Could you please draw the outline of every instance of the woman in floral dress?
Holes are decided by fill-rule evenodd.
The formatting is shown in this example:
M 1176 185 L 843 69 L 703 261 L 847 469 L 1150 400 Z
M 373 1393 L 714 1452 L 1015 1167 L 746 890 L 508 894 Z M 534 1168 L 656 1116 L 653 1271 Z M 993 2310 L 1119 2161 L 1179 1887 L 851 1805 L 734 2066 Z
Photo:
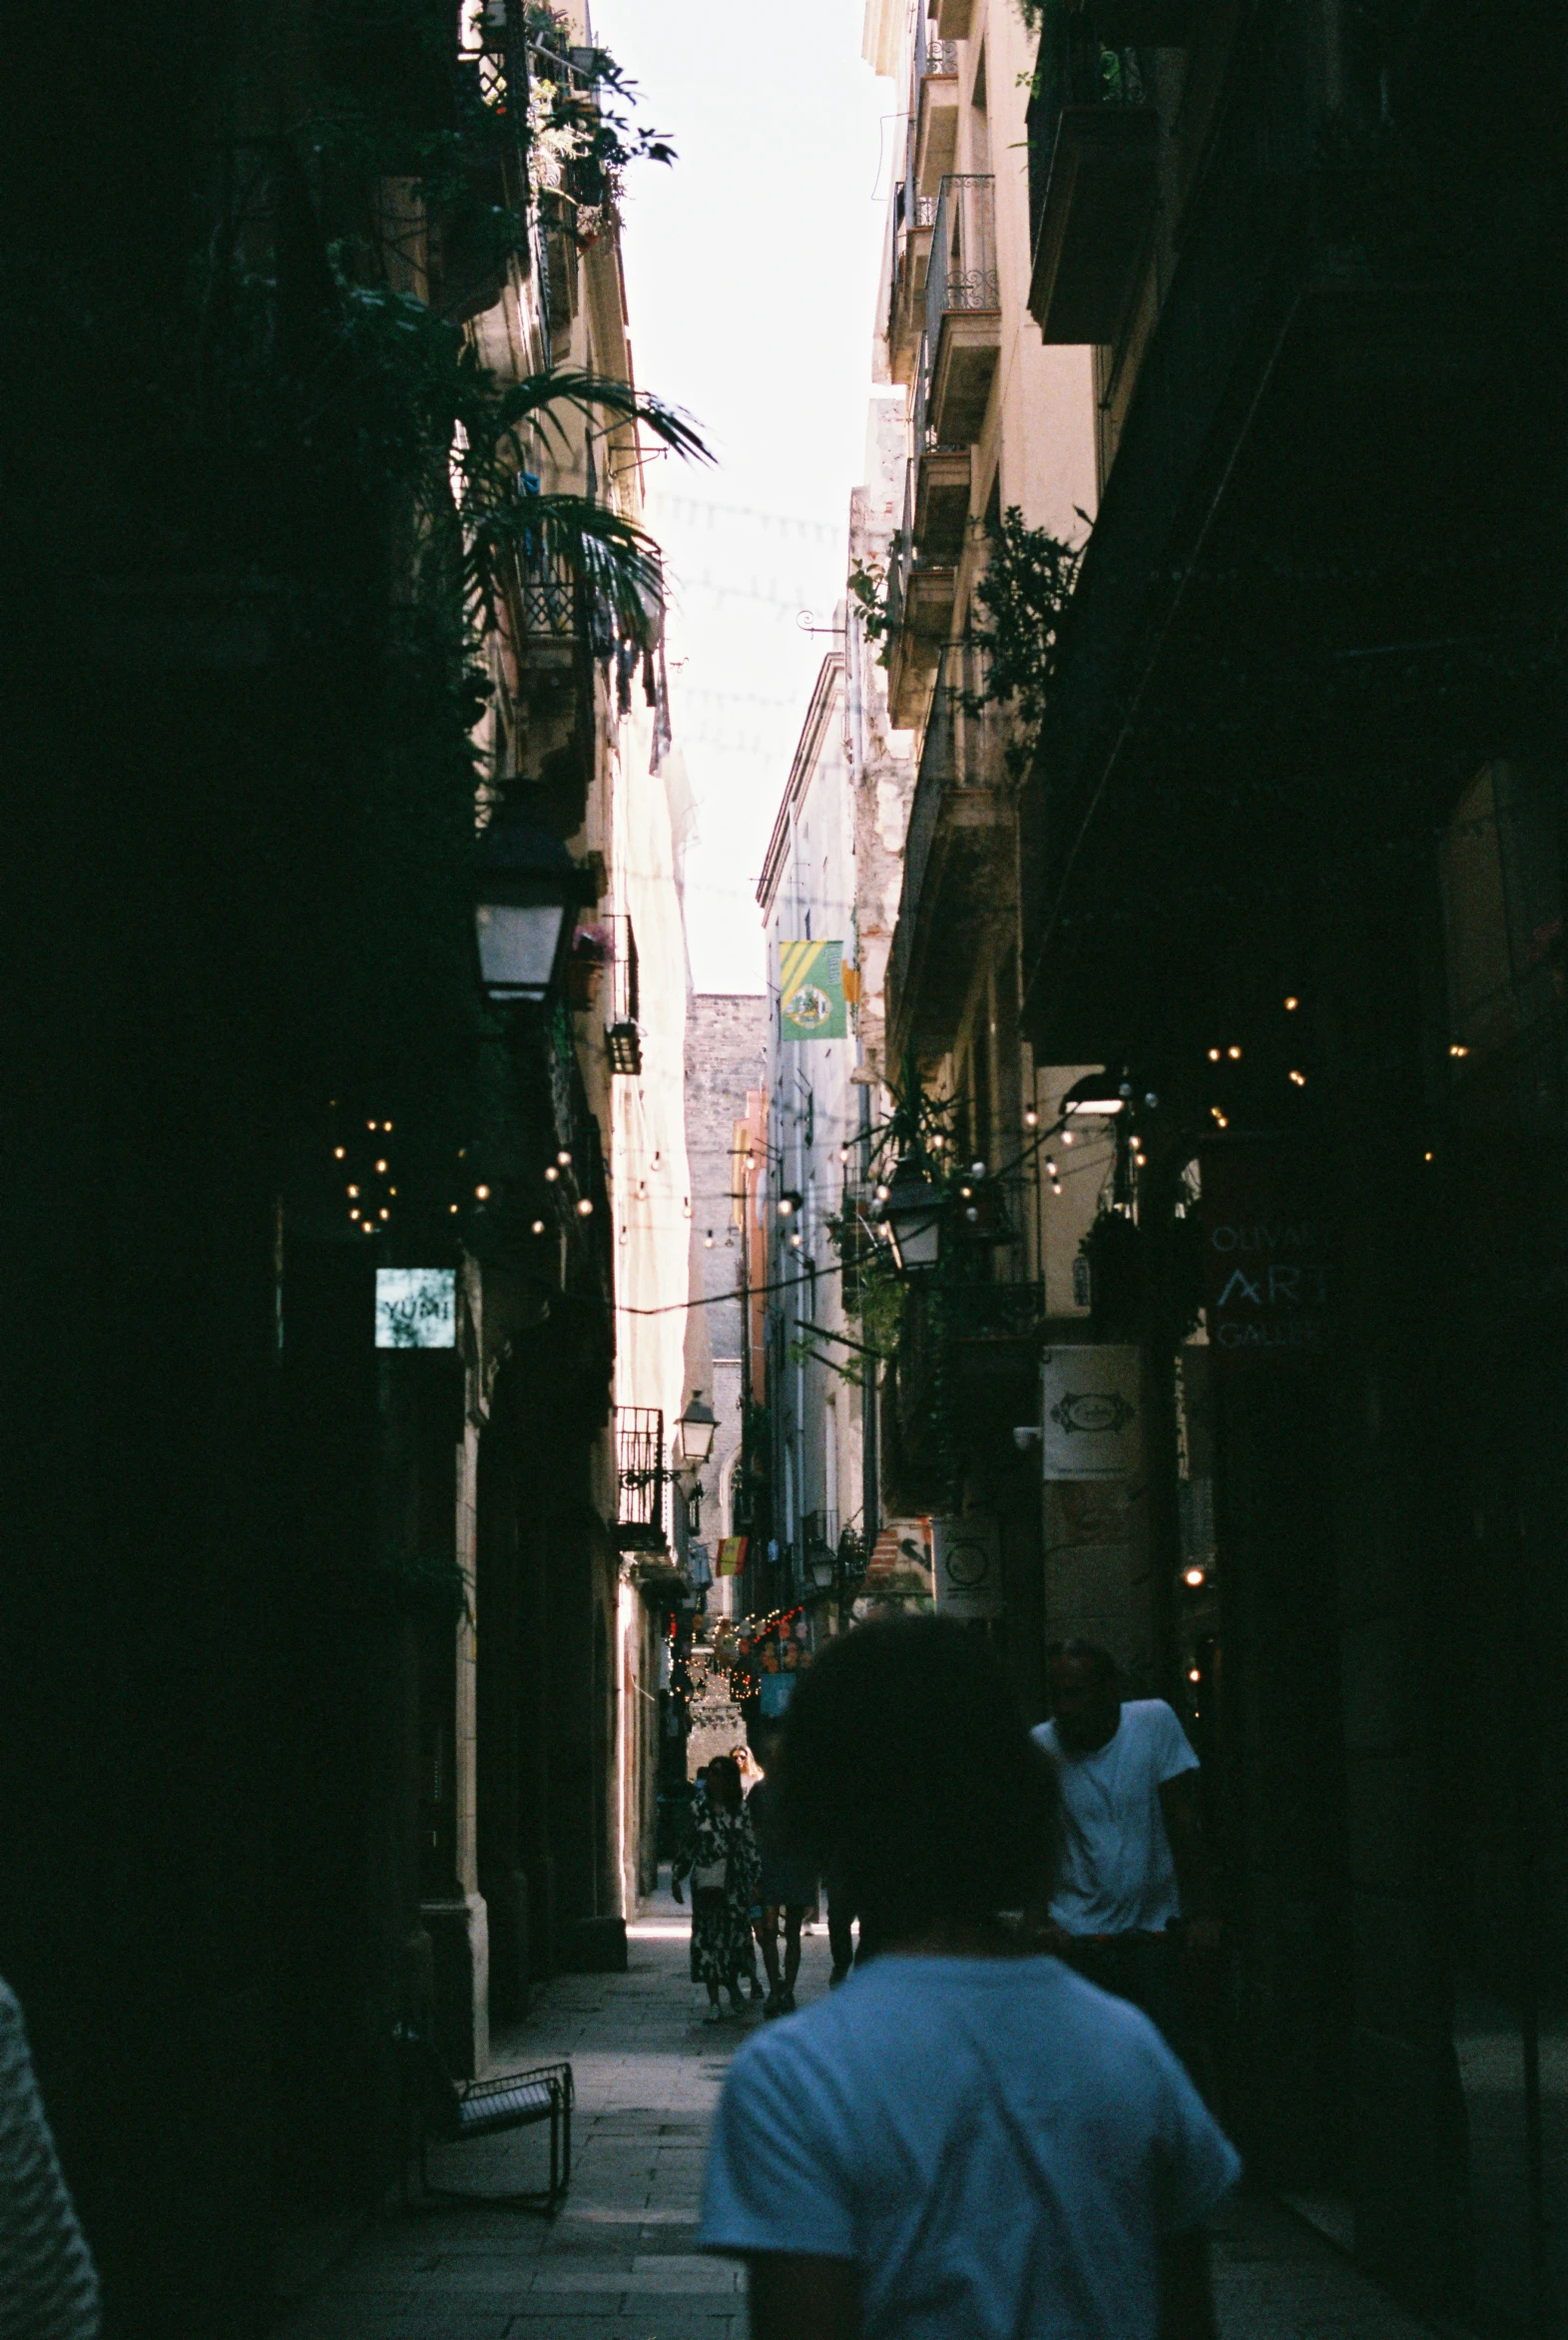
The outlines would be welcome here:
M 743 2010 L 740 1977 L 751 1969 L 752 1910 L 761 1874 L 761 1860 L 743 1803 L 740 1769 L 732 1757 L 718 1757 L 708 1766 L 705 1804 L 691 1838 L 674 1865 L 671 1891 L 680 1901 L 682 1879 L 692 1876 L 691 1975 L 706 1985 L 710 2006 L 705 2020 L 711 2024 L 721 2021 L 720 1986 L 728 1990 L 735 2012 Z

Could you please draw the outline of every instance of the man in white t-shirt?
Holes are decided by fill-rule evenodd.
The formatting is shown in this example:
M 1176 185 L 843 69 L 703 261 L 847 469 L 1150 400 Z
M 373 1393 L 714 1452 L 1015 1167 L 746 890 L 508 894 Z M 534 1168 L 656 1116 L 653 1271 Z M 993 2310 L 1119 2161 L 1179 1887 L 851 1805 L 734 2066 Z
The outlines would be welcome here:
M 1173 1710 L 1163 1699 L 1122 1700 L 1113 1658 L 1094 1644 L 1072 1640 L 1052 1650 L 1048 1670 L 1054 1716 L 1031 1734 L 1054 1762 L 1062 1796 L 1064 1848 L 1046 1936 L 1054 1949 L 1091 1980 L 1142 2007 L 1171 2039 L 1179 2028 L 1181 1944 L 1209 1948 L 1215 1938 L 1197 1792 L 1198 1761 Z

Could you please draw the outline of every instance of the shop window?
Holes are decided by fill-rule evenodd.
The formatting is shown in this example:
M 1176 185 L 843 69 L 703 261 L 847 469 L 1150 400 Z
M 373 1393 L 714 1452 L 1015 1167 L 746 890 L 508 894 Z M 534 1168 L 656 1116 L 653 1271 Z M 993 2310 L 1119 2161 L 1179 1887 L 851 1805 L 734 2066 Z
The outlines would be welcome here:
M 1458 1056 L 1498 1049 L 1559 1005 L 1564 992 L 1564 932 L 1559 791 L 1554 778 L 1525 764 L 1498 762 L 1485 766 L 1462 798 L 1442 837 L 1441 855 L 1452 1050 Z

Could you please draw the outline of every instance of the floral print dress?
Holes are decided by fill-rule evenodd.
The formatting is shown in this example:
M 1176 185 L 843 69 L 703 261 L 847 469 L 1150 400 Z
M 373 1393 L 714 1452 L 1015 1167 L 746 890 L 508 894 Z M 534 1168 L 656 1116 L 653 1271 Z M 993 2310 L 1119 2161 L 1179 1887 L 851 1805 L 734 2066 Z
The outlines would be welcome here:
M 715 1811 L 709 1803 L 672 1871 L 677 1882 L 698 1870 L 725 1864 L 728 1872 L 722 1900 L 712 1903 L 692 1885 L 691 1977 L 694 1982 L 730 1987 L 751 1965 L 751 1915 L 761 1874 L 761 1859 L 747 1814 Z

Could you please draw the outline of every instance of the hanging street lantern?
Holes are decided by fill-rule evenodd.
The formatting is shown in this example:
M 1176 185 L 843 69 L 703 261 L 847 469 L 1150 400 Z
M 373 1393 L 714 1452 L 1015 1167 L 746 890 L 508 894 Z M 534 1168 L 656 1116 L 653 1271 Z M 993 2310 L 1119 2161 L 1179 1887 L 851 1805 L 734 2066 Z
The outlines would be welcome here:
M 942 1220 L 947 1198 L 908 1160 L 896 1169 L 885 1198 L 874 1206 L 876 1216 L 886 1228 L 897 1270 L 905 1275 L 932 1271 L 938 1266 L 941 1252 Z
M 717 1428 L 717 1417 L 703 1399 L 700 1390 L 694 1390 L 691 1400 L 676 1427 L 675 1450 L 678 1465 L 700 1468 L 711 1459 Z
M 525 812 L 504 808 L 479 838 L 476 853 L 475 922 L 481 977 L 487 996 L 497 1005 L 543 1001 L 561 978 L 570 914 L 584 903 L 584 876 L 560 842 Z

